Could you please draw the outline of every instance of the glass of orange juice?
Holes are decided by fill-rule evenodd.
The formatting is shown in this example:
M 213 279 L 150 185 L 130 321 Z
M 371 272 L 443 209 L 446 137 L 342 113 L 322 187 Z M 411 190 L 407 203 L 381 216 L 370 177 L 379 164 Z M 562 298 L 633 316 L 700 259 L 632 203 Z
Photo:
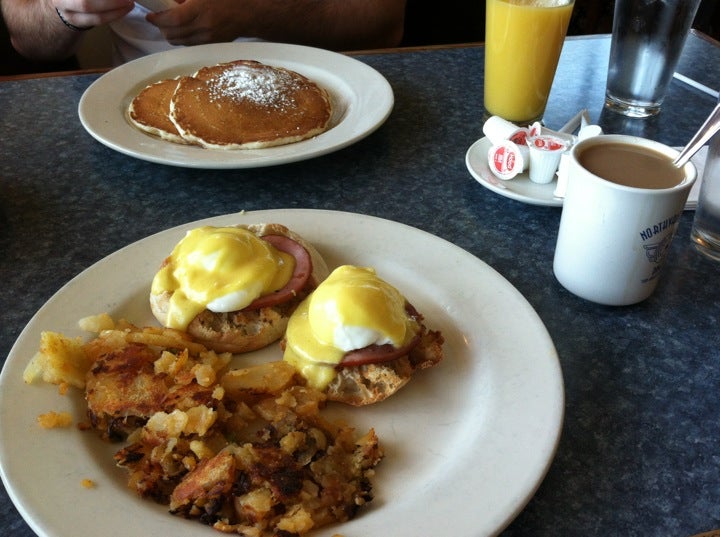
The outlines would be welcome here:
M 572 12 L 575 0 L 486 0 L 484 104 L 487 115 L 496 115 L 517 124 L 530 124 L 543 116 Z

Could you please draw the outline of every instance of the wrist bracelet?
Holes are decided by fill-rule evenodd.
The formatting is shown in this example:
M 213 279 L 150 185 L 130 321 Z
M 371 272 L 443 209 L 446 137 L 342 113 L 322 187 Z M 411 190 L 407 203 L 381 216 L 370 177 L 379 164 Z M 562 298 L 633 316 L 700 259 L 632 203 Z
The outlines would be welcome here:
M 74 25 L 65 19 L 61 13 L 58 8 L 55 8 L 57 14 L 64 25 L 74 31 L 80 32 L 89 30 L 93 28 L 92 26 L 81 27 Z

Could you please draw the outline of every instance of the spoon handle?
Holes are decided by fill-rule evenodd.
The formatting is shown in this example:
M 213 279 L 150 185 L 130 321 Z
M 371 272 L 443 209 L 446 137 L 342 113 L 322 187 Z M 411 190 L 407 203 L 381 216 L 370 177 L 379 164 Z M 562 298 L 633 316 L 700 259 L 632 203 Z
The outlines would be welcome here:
M 676 167 L 682 167 L 714 134 L 720 130 L 720 102 L 715 107 L 713 111 L 688 144 L 683 149 L 673 162 Z

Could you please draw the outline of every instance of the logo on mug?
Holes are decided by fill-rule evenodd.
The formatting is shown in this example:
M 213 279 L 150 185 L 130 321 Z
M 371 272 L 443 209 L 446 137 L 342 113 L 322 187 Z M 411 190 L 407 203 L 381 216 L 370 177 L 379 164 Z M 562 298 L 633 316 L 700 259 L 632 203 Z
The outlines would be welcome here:
M 670 246 L 672 238 L 672 235 L 666 235 L 660 242 L 651 244 L 643 245 L 647 259 L 653 263 L 658 263 L 662 262 Z

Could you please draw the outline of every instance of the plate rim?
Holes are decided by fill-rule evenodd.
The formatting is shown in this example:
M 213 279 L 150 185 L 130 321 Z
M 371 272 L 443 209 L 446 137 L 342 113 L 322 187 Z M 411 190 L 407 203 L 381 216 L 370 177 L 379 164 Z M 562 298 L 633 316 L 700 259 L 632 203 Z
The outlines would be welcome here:
M 508 293 L 504 296 L 523 305 L 522 314 L 534 322 L 528 328 L 541 338 L 543 346 L 547 346 L 548 355 L 544 357 L 549 367 L 547 373 L 552 379 L 554 398 L 547 404 L 552 424 L 542 447 L 542 460 L 531 469 L 530 475 L 522 474 L 524 485 L 521 491 L 515 490 L 513 498 L 508 500 L 506 507 L 501 513 L 493 513 L 489 520 L 485 520 L 485 529 L 489 534 L 499 532 L 517 516 L 537 490 L 552 462 L 560 439 L 564 417 L 564 387 L 558 355 L 551 338 L 538 314 L 516 288 L 500 274 L 480 259 L 453 243 L 415 227 L 382 218 L 341 211 L 306 209 L 273 209 L 262 211 L 250 211 L 232 215 L 221 215 L 184 224 L 160 231 L 120 249 L 90 266 L 60 288 L 33 317 L 22 331 L 9 354 L 0 376 L 0 388 L 7 383 L 10 369 L 17 369 L 16 364 L 21 358 L 16 353 L 16 349 L 31 331 L 43 328 L 34 326 L 40 313 L 65 292 L 77 285 L 89 271 L 96 271 L 118 259 L 131 247 L 139 248 L 143 242 L 181 233 L 188 228 L 240 216 L 257 221 L 262 217 L 280 218 L 289 215 L 293 218 L 347 218 L 355 220 L 360 228 L 374 224 L 392 227 L 394 231 L 413 234 L 428 240 L 434 245 L 440 245 L 482 271 L 484 276 L 491 278 L 499 293 Z M 23 503 L 13 483 L 9 482 L 6 473 L 5 435 L 0 435 L 0 474 L 10 497 L 30 526 L 41 535 L 67 537 L 65 533 L 56 533 L 35 519 Z M 0 405 L 0 415 L 7 411 L 6 405 Z M 3 390 L 0 390 L 0 402 L 4 399 Z M 176 520 L 173 516 L 163 515 L 169 520 Z M 468 454 L 464 451 L 459 454 L 461 458 Z M 474 530 L 478 529 L 478 524 L 472 524 Z M 351 523 L 364 518 L 360 516 Z M 212 531 L 207 528 L 201 527 L 205 531 Z M 474 531 L 466 535 L 475 535 Z
M 120 153 L 153 163 L 200 169 L 240 169 L 273 166 L 315 158 L 344 148 L 370 135 L 384 124 L 394 109 L 394 92 L 386 78 L 373 67 L 349 55 L 302 45 L 252 41 L 200 45 L 178 48 L 147 55 L 116 67 L 105 73 L 86 88 L 78 104 L 78 116 L 87 133 L 100 143 Z M 171 143 L 142 132 L 128 123 L 123 104 L 136 86 L 163 78 L 164 74 L 189 74 L 190 66 L 196 67 L 240 58 L 253 59 L 269 64 L 285 65 L 300 72 L 304 69 L 316 70 L 332 80 L 337 88 L 330 88 L 331 98 L 348 101 L 350 105 L 338 122 L 329 130 L 315 137 L 291 144 L 256 150 L 213 150 Z M 99 114 L 95 111 L 101 102 L 119 103 L 107 114 Z M 363 91 L 372 94 L 372 98 L 363 102 Z M 154 74 L 157 66 L 162 66 L 155 78 Z M 120 135 L 114 134 L 113 129 L 119 129 Z M 107 106 L 98 109 L 106 110 Z

